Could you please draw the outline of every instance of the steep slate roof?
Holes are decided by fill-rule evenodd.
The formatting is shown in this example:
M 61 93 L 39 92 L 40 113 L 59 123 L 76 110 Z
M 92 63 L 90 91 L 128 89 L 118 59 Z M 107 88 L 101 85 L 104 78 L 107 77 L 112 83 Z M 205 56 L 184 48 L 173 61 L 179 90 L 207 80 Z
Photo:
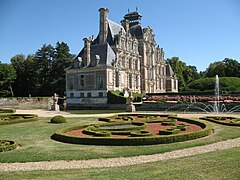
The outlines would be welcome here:
M 166 76 L 171 76 L 171 77 L 175 76 L 175 74 L 172 69 L 169 63 L 168 65 L 167 63 L 166 68 Z
M 117 24 L 117 23 L 113 21 L 108 19 L 108 30 L 107 41 L 110 45 L 114 45 L 115 44 L 114 42 L 118 36 L 119 32 L 122 30 L 123 33 L 126 33 L 124 27 L 119 24 Z M 94 39 L 94 41 L 90 44 L 95 45 L 99 44 L 99 33 L 96 39 Z
M 138 24 L 139 25 L 135 25 L 131 27 L 129 28 L 131 29 L 129 29 L 132 36 L 136 36 L 137 39 L 138 37 L 141 38 L 143 37 L 143 30 L 142 26 Z
M 104 43 L 106 44 L 102 44 L 92 45 L 90 47 L 90 56 L 91 62 L 89 66 L 86 67 L 103 66 L 112 66 L 111 64 L 112 62 L 115 58 L 115 54 L 114 52 L 108 43 Z M 79 54 L 76 57 L 73 63 L 78 60 L 78 57 L 81 57 L 83 61 L 84 57 L 83 58 L 84 53 L 84 47 Z M 96 55 L 99 56 L 100 59 L 98 63 L 97 62 Z M 83 67 L 82 64 L 81 67 Z M 73 65 L 72 68 L 74 68 Z
M 98 64 L 99 65 L 107 66 L 111 66 L 111 62 L 115 59 L 115 54 L 114 52 L 108 43 L 106 43 L 102 45 L 92 45 L 90 51 L 90 55 L 91 61 L 95 61 L 96 59 L 96 55 L 99 55 L 100 56 L 100 60 Z M 95 66 L 91 63 L 90 67 L 91 67 Z
M 124 32 L 122 33 L 125 33 L 125 29 L 121 25 L 114 22 L 108 19 L 108 23 L 110 32 L 113 39 L 114 41 L 114 36 L 118 35 L 121 30 Z

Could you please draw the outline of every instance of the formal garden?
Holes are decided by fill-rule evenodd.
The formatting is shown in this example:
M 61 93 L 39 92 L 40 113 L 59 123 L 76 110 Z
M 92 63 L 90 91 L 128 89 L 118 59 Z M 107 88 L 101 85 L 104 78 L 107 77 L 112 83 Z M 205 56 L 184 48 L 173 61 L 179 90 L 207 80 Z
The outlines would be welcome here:
M 75 160 L 83 160 L 104 158 L 133 157 L 144 155 L 149 155 L 160 154 L 181 149 L 201 146 L 240 137 L 239 126 L 233 126 L 218 124 L 214 122 L 190 118 L 181 118 L 173 114 L 169 115 L 152 113 L 135 113 L 131 114 L 121 113 L 112 117 L 104 118 L 100 115 L 95 117 L 65 117 L 61 116 L 47 117 L 39 117 L 29 114 L 13 114 L 9 113 L 1 113 L 1 122 L 5 122 L 0 125 L 1 149 L 0 163 L 27 162 L 34 162 L 64 160 L 68 161 Z M 236 148 L 219 152 L 195 156 L 204 167 L 201 157 L 206 158 L 212 157 L 213 161 L 208 163 L 210 164 L 216 161 L 224 154 L 227 156 L 228 152 L 232 152 L 230 160 L 226 164 L 230 163 L 235 165 L 233 169 L 237 166 L 237 163 L 232 161 L 231 157 L 238 152 Z M 97 173 L 95 169 L 78 171 L 65 169 L 61 172 L 58 170 L 45 172 L 41 176 L 48 179 L 56 172 L 61 173 L 73 172 L 72 177 L 81 172 L 88 172 Z M 161 173 L 152 166 L 158 163 L 161 167 L 162 162 L 157 162 L 148 164 L 133 166 L 138 169 L 148 168 L 152 167 L 154 171 Z M 225 120 L 230 124 L 238 124 L 239 119 L 231 117 L 226 117 Z M 30 171 L 25 174 L 20 173 L 22 177 L 31 177 L 39 171 Z M 186 157 L 190 162 L 195 160 L 193 157 Z M 174 160 L 168 160 L 167 163 L 169 167 Z M 116 175 L 121 176 L 125 167 Z M 214 170 L 220 175 L 221 167 L 219 170 Z M 180 168 L 184 169 L 188 166 L 187 164 Z M 83 177 L 89 178 L 92 176 L 84 175 Z M 110 170 L 114 172 L 116 168 L 111 168 Z M 11 177 L 16 177 L 12 172 Z M 222 117 L 220 121 L 224 121 L 224 117 Z M 219 120 L 219 118 L 214 117 L 213 119 Z M 192 162 L 193 166 L 197 166 Z M 182 160 L 180 159 L 177 164 Z M 7 172 L 2 174 L 6 175 Z

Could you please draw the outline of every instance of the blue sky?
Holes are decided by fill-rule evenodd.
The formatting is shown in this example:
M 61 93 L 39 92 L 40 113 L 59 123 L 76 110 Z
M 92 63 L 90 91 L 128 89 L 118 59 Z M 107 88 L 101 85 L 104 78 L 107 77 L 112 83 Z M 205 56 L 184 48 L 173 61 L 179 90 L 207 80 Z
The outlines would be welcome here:
M 6 63 L 10 63 L 10 58 L 17 54 L 33 54 L 45 44 L 55 45 L 57 41 L 64 42 L 70 47 L 71 53 L 76 54 L 83 48 L 83 38 L 88 37 L 92 35 L 97 36 L 99 27 L 99 14 L 98 9 L 106 6 L 109 10 L 109 19 L 119 23 L 128 10 L 135 11 L 137 7 L 142 16 L 142 25 L 146 27 L 150 26 L 153 30 L 157 44 L 165 50 L 165 58 L 169 58 L 177 56 L 188 65 L 196 66 L 199 72 L 205 70 L 211 62 L 223 60 L 226 56 L 240 61 L 240 0 L 120 0 L 38 0 L 0 0 L 0 61 Z

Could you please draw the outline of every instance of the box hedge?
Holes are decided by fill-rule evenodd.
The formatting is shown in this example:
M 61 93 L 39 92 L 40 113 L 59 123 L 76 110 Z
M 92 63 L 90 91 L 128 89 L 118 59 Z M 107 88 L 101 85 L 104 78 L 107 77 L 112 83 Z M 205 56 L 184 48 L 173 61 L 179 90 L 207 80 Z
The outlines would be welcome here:
M 160 144 L 164 144 L 169 143 L 178 142 L 195 139 L 210 135 L 212 131 L 211 127 L 208 123 L 195 120 L 188 119 L 182 118 L 176 118 L 184 122 L 186 122 L 198 125 L 202 128 L 201 130 L 194 132 L 186 133 L 182 134 L 162 135 L 154 136 L 132 137 L 125 137 L 121 138 L 117 137 L 98 137 L 76 136 L 64 133 L 66 132 L 86 127 L 90 125 L 88 125 L 71 127 L 62 129 L 57 131 L 53 134 L 51 138 L 55 140 L 68 143 L 79 144 L 100 145 L 105 145 L 130 146 L 147 145 Z
M 67 122 L 65 117 L 61 116 L 62 115 L 58 115 L 53 117 L 52 117 L 50 121 L 52 123 L 66 123 Z
M 18 144 L 14 141 L 8 140 L 0 140 L 0 152 L 9 151 L 17 148 Z
M 33 114 L 10 114 L 6 115 L 5 113 L 5 115 L 3 114 L 1 115 L 0 113 L 0 125 L 7 125 L 16 123 L 20 123 L 27 122 L 36 121 L 38 120 L 38 116 Z

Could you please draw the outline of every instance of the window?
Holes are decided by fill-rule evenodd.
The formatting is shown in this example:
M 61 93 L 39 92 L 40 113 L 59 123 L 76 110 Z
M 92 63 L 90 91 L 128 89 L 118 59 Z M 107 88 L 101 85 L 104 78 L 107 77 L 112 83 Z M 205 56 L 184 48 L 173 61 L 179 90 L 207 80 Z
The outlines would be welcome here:
M 133 60 L 129 59 L 129 69 L 132 69 L 132 61 Z
M 129 87 L 131 90 L 132 86 L 132 74 L 129 74 Z
M 81 99 L 82 98 L 84 97 L 84 93 L 82 91 L 80 94 Z
M 73 90 L 74 88 L 74 77 L 70 77 L 69 84 L 69 90 Z
M 104 80 L 102 76 L 99 76 L 98 79 L 98 89 L 103 89 L 104 85 Z
M 126 68 L 125 67 L 125 58 L 123 56 L 122 61 L 122 67 Z
M 138 59 L 136 59 L 135 62 L 135 70 L 138 70 Z
M 118 87 L 119 87 L 119 72 L 117 70 L 115 73 L 115 86 Z
M 84 85 L 84 75 L 81 75 L 80 78 L 80 85 L 83 89 Z
M 88 92 L 87 95 L 87 97 L 92 97 L 92 93 L 90 92 Z
M 135 78 L 136 84 L 136 89 L 140 88 L 139 87 L 138 75 L 137 74 Z
M 74 97 L 74 93 L 70 93 L 70 98 L 73 98 Z
M 103 97 L 103 92 L 100 92 L 98 93 L 99 97 Z

